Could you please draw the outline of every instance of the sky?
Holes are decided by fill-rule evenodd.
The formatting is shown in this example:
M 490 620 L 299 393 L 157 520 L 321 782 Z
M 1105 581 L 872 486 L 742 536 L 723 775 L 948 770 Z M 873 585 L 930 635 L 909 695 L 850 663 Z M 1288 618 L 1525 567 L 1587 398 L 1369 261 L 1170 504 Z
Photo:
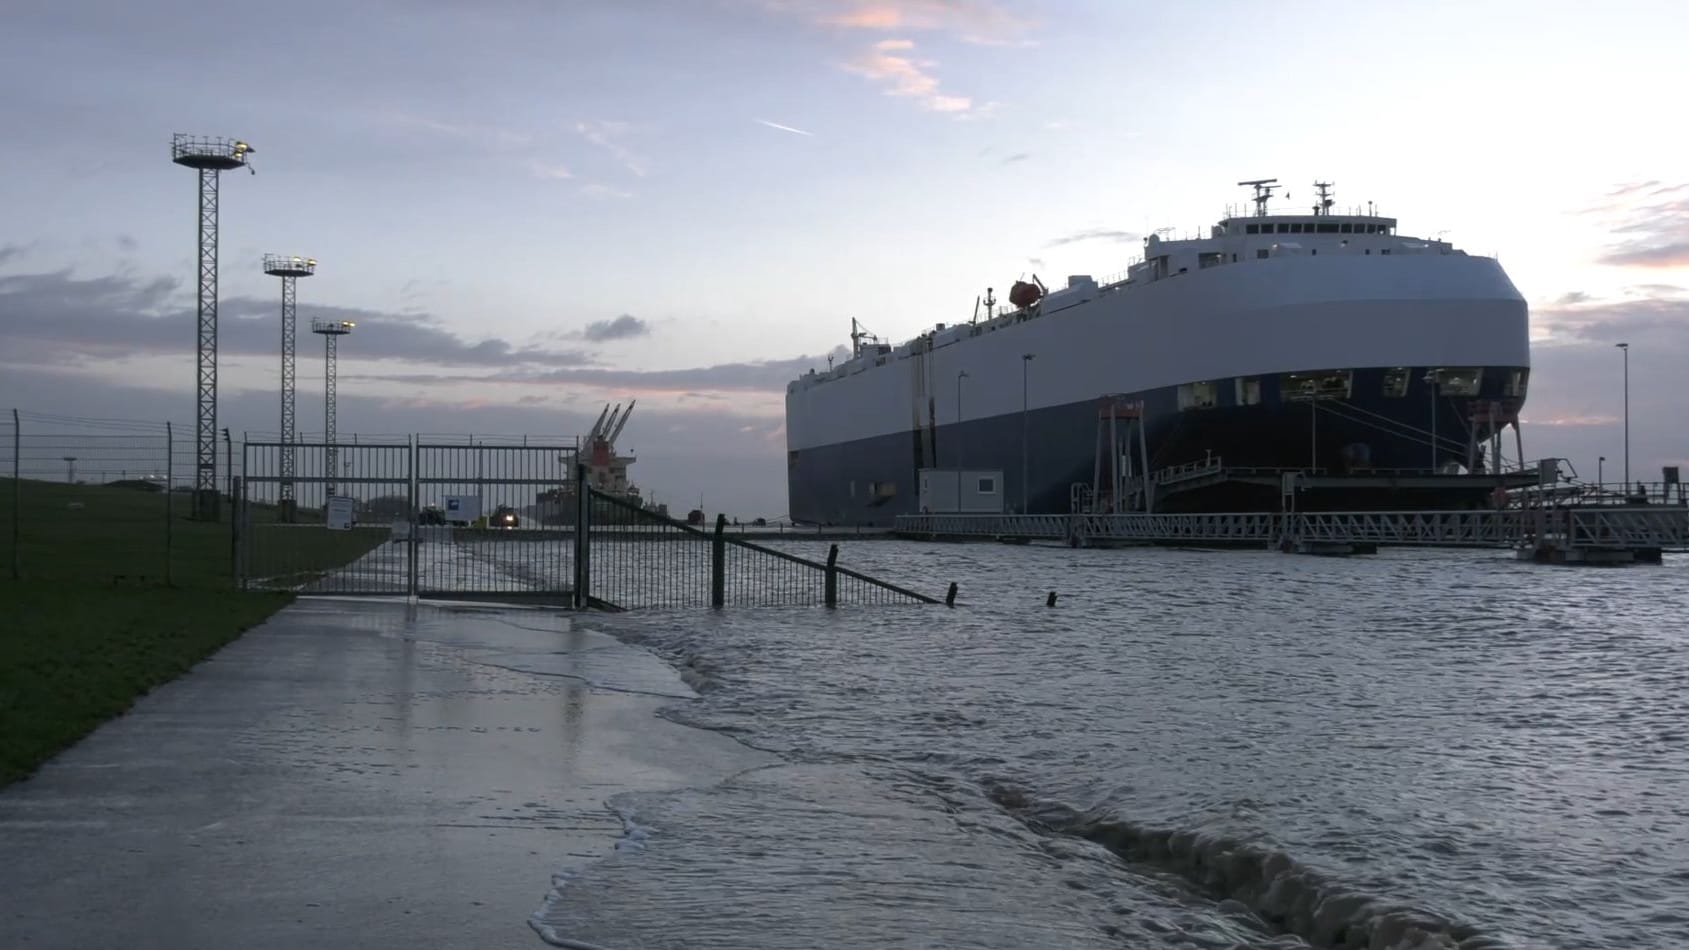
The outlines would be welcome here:
M 0 18 L 0 409 L 193 423 L 195 176 L 167 159 L 172 132 L 230 136 L 252 143 L 254 171 L 222 178 L 219 424 L 257 437 L 277 431 L 279 281 L 261 273 L 263 253 L 312 255 L 320 269 L 299 284 L 299 318 L 357 320 L 340 350 L 339 432 L 584 433 L 605 403 L 640 400 L 620 444 L 638 456 L 633 478 L 658 498 L 748 516 L 785 513 L 783 385 L 845 345 L 852 317 L 894 341 L 970 314 L 976 294 L 1026 275 L 1117 274 L 1158 227 L 1195 233 L 1247 198 L 1235 181 L 1277 176 L 1299 207 L 1316 178 L 1334 182 L 1340 207 L 1374 202 L 1410 232 L 1498 258 L 1531 304 L 1534 366 L 1524 428 L 1527 457 L 1567 456 L 1582 474 L 1622 454 L 1621 341 L 1629 342 L 1633 478 L 1689 458 L 1679 385 L 1689 350 L 1689 135 L 1677 114 L 1689 6 L 1676 2 L 1398 2 L 1031 0 L 356 0 L 205 4 L 163 0 L 6 0 Z M 300 334 L 300 431 L 320 431 L 322 371 L 319 340 Z

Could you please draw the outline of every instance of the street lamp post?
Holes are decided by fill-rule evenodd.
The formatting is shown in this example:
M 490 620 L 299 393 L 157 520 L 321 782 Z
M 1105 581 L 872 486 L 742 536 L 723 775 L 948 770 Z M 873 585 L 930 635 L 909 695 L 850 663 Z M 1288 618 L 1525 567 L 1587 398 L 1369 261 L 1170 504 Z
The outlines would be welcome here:
M 1028 503 L 1029 492 L 1028 439 L 1028 418 L 1029 366 L 1036 354 L 1027 353 L 1022 355 L 1023 365 L 1022 458 L 1022 476 L 1021 480 L 1022 496 L 1021 514 L 1029 514 Z
M 956 376 L 956 468 L 963 468 L 963 458 L 961 458 L 961 380 L 968 379 L 968 370 L 961 370 Z
M 966 371 L 962 370 L 957 373 L 957 404 L 956 463 L 956 505 L 959 510 L 962 506 L 962 470 L 964 466 L 962 433 L 961 428 L 963 419 L 962 402 L 962 380 L 970 377 Z
M 1303 389 L 1307 394 L 1310 405 L 1310 463 L 1309 475 L 1310 479 L 1315 475 L 1317 467 L 1317 383 L 1311 379 L 1304 382 Z
M 1428 384 L 1430 407 L 1430 469 L 1432 474 L 1436 474 L 1437 466 L 1437 431 L 1436 416 L 1438 393 L 1438 369 L 1429 369 L 1423 380 Z
M 1624 429 L 1624 455 L 1623 460 L 1624 484 L 1626 493 L 1630 492 L 1630 436 L 1628 394 L 1628 342 L 1621 342 L 1615 345 L 1623 352 L 1623 407 Z

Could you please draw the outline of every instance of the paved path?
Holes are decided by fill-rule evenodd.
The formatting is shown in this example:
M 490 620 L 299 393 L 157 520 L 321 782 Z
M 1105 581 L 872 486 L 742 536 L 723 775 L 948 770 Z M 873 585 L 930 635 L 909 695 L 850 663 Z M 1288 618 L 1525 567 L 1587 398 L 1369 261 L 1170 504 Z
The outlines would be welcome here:
M 530 948 L 543 946 L 526 922 L 548 894 L 552 872 L 609 854 L 622 827 L 602 803 L 614 793 L 710 784 L 766 760 L 728 739 L 657 719 L 653 710 L 691 694 L 667 666 L 608 637 L 571 629 L 566 618 L 540 611 L 321 600 L 297 603 L 57 758 L 34 777 L 0 793 L 0 947 L 257 948 L 347 947 Z

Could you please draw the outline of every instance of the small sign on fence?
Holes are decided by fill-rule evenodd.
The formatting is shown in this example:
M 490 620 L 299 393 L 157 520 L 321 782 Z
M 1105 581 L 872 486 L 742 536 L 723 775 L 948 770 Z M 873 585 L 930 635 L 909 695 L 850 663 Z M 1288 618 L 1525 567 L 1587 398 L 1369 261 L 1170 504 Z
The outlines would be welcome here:
M 329 498 L 325 507 L 326 517 L 326 526 L 332 530 L 348 530 L 352 529 L 355 510 L 355 501 L 351 496 L 337 495 Z

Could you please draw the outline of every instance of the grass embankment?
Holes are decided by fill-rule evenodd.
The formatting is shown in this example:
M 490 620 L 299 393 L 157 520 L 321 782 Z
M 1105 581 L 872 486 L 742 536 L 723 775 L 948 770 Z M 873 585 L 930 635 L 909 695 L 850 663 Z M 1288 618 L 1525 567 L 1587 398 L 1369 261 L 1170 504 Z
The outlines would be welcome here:
M 136 489 L 0 479 L 0 786 L 25 777 L 41 763 L 131 705 L 140 696 L 184 672 L 292 600 L 291 594 L 242 592 L 234 589 L 230 524 L 189 520 L 191 498 L 181 493 L 168 500 L 163 493 Z M 291 571 L 323 571 L 357 558 L 381 539 L 358 532 L 331 532 L 319 526 L 275 526 L 273 511 L 255 510 L 253 558 L 262 554 Z M 11 580 L 14 523 L 20 579 Z M 279 547 L 269 533 L 285 534 L 286 544 Z

